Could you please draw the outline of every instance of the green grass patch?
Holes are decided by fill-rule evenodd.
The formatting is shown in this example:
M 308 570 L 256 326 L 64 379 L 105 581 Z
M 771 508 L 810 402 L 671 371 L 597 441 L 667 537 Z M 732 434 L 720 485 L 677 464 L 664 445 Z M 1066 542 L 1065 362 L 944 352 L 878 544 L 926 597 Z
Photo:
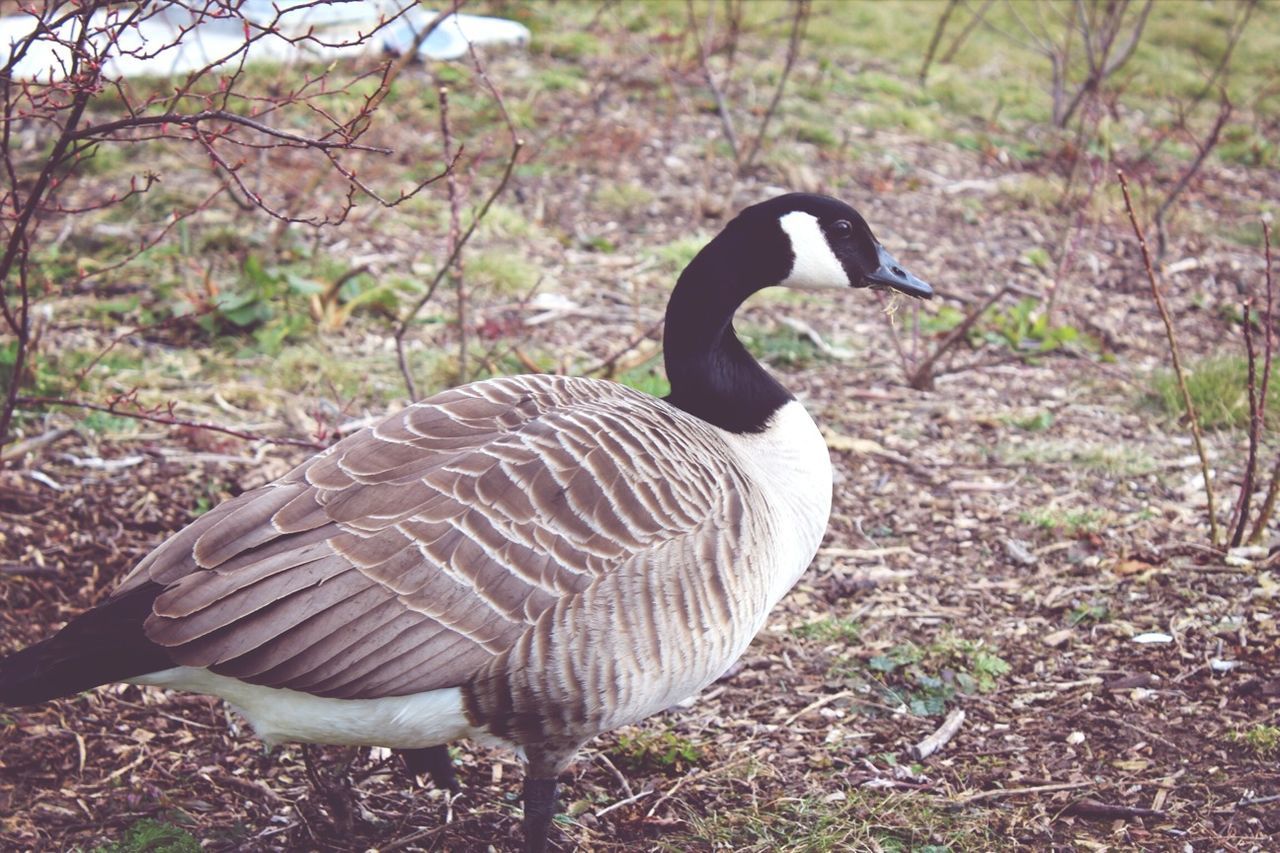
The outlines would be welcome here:
M 808 338 L 788 327 L 781 325 L 770 328 L 746 325 L 738 329 L 739 338 L 750 353 L 758 359 L 773 366 L 796 370 L 803 369 L 828 358 Z
M 1258 724 L 1249 728 L 1231 733 L 1230 738 L 1235 742 L 1261 758 L 1269 758 L 1280 753 L 1280 726 L 1262 724 Z
M 1188 394 L 1202 426 L 1207 429 L 1247 429 L 1249 418 L 1249 407 L 1247 391 L 1247 364 L 1243 356 L 1221 355 L 1202 359 L 1192 363 L 1186 368 L 1186 382 Z M 1174 373 L 1170 370 L 1157 372 L 1152 379 L 1152 391 L 1159 408 L 1167 414 L 1179 418 L 1186 417 L 1186 407 Z M 1274 429 L 1280 416 L 1280 382 L 1272 381 L 1268 390 L 1266 427 Z
M 614 377 L 615 381 L 656 397 L 664 397 L 670 393 L 670 384 L 661 368 L 655 364 L 650 366 L 643 366 L 632 368 Z
M 661 269 L 678 275 L 710 240 L 710 235 L 701 233 L 676 239 L 668 243 L 650 249 L 649 254 L 659 262 Z
M 825 643 L 837 642 L 851 644 L 858 640 L 861 630 L 861 625 L 855 620 L 829 617 L 792 628 L 790 633 L 797 638 Z
M 703 758 L 703 748 L 697 743 L 670 730 L 655 731 L 647 728 L 638 728 L 633 731 L 625 731 L 618 736 L 617 746 L 611 751 L 612 760 L 621 768 L 626 768 L 638 773 L 655 771 L 672 774 L 681 773 L 698 764 Z
M 633 182 L 618 182 L 601 185 L 595 192 L 595 202 L 612 215 L 622 215 L 635 212 L 651 204 L 656 197 L 652 190 L 639 183 Z
M 887 794 L 834 784 L 824 794 L 755 799 L 729 810 L 705 812 L 691 809 L 686 818 L 691 831 L 688 838 L 667 835 L 662 841 L 663 849 L 674 851 L 692 849 L 732 850 L 741 853 L 785 853 L 862 850 L 890 853 L 927 853 L 995 849 L 1001 843 L 990 831 L 990 822 L 979 811 L 972 814 L 943 808 L 939 801 L 915 795 Z
M 1019 519 L 1023 523 L 1072 538 L 1099 533 L 1105 526 L 1110 517 L 1109 513 L 1104 510 L 1093 508 L 1063 508 L 1045 507 L 1019 513 Z
M 944 713 L 959 696 L 985 693 L 995 689 L 1000 679 L 1010 671 L 1010 665 L 987 643 L 948 635 L 926 644 L 902 643 L 864 661 L 853 657 L 842 658 L 831 668 L 830 676 L 848 681 L 856 688 L 869 689 L 878 704 L 894 707 L 904 706 L 912 713 L 923 716 L 936 716 Z
M 185 830 L 175 825 L 151 819 L 142 819 L 131 825 L 119 840 L 106 843 L 93 848 L 92 853 L 198 853 L 202 849 L 198 840 Z

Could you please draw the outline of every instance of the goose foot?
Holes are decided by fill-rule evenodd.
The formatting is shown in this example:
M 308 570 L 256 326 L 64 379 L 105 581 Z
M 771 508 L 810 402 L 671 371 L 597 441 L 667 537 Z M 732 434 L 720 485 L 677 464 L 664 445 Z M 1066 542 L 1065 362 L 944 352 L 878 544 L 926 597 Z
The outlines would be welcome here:
M 436 746 L 414 749 L 397 749 L 391 750 L 399 756 L 410 773 L 416 776 L 425 773 L 429 775 L 434 785 L 439 789 L 457 794 L 461 789 L 446 743 Z

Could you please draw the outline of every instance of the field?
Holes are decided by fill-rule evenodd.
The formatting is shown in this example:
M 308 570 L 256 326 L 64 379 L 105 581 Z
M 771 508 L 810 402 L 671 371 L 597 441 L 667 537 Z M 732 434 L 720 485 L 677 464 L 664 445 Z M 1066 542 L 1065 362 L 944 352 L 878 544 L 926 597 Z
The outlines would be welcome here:
M 1273 3 L 1155 3 L 1133 55 L 1058 127 L 1049 59 L 1034 48 L 1073 6 L 995 3 L 966 31 L 980 4 L 815 2 L 792 64 L 787 61 L 795 4 L 602 3 L 487 3 L 472 10 L 518 18 L 533 30 L 529 48 L 484 53 L 502 110 L 469 59 L 406 68 L 378 112 L 369 141 L 397 153 L 357 155 L 360 177 L 391 195 L 445 167 L 438 86 L 447 85 L 458 204 L 442 179 L 393 209 L 362 201 L 341 224 L 320 228 L 273 219 L 223 186 L 201 153 L 164 139 L 102 146 L 64 189 L 64 206 L 109 196 L 148 170 L 162 177 L 147 193 L 44 225 L 32 259 L 37 334 L 24 373 L 15 378 L 13 337 L 0 330 L 1 379 L 25 394 L 0 465 L 0 651 L 20 648 L 96 602 L 154 545 L 217 502 L 278 477 L 313 450 L 264 438 L 322 445 L 408 402 L 394 343 L 406 316 L 406 364 L 421 395 L 482 376 L 533 371 L 606 376 L 661 395 L 660 320 L 680 268 L 739 208 L 788 189 L 830 193 L 860 208 L 883 245 L 940 293 L 932 303 L 893 304 L 870 294 L 761 293 L 737 315 L 739 335 L 822 424 L 837 471 L 833 520 L 818 558 L 735 669 L 686 705 L 595 740 L 564 779 L 554 845 L 561 850 L 1266 850 L 1280 847 L 1280 576 L 1272 554 L 1278 523 L 1264 517 L 1252 548 L 1229 550 L 1212 542 L 1203 478 L 1162 322 L 1114 173 L 1124 170 L 1153 252 L 1159 212 L 1166 244 L 1155 265 L 1201 423 L 1222 526 L 1227 527 L 1249 460 L 1250 410 L 1244 327 L 1260 355 L 1267 332 L 1264 223 L 1280 209 L 1280 12 Z M 464 792 L 456 799 L 416 782 L 380 750 L 312 749 L 314 775 L 296 745 L 267 751 L 229 710 L 213 699 L 119 685 L 0 716 L 0 847 L 17 850 L 508 850 L 518 839 L 520 762 L 463 742 L 454 753 Z M 241 174 L 272 204 L 303 216 L 341 207 L 332 173 L 298 153 L 249 161 Z M 499 186 L 456 271 L 412 314 L 447 255 L 454 211 L 464 227 Z M 1258 415 L 1255 514 L 1280 451 L 1269 413 Z M 947 745 L 923 760 L 909 751 L 959 709 L 965 717 Z M 358 107 L 376 80 L 368 77 L 325 104 L 336 113 Z M 306 69 L 250 68 L 244 85 L 267 88 Z M 525 144 L 504 185 L 511 144 L 503 108 Z M 210 204 L 173 225 L 173 211 L 208 196 Z M 934 24 L 948 7 L 954 14 L 933 52 Z

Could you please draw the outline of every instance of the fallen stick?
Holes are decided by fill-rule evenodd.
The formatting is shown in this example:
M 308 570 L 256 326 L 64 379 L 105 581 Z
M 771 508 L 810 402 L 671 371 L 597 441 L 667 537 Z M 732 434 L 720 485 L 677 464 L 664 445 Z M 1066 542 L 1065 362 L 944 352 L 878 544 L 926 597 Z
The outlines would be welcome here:
M 925 759 L 946 745 L 959 730 L 965 719 L 965 713 L 963 709 L 956 709 L 950 713 L 939 728 L 908 750 L 909 755 L 915 760 L 920 761 Z
M 955 801 L 957 805 L 967 805 L 977 801 L 1029 794 L 1049 793 L 1094 786 L 1095 782 L 1090 781 L 1068 783 L 1058 783 L 1027 787 L 1002 789 L 994 789 L 976 792 L 958 797 Z
M 1154 809 L 1105 803 L 1089 798 L 1071 803 L 1061 814 L 1101 820 L 1124 819 L 1139 817 L 1161 817 L 1164 813 Z

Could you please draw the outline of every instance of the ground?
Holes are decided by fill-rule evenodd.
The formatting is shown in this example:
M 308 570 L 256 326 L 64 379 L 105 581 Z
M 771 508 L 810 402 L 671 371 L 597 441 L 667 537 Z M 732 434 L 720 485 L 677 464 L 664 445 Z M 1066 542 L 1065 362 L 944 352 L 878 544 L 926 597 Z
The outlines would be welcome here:
M 838 5 L 817 10 L 855 34 L 842 43 L 830 25 L 813 35 L 818 52 L 800 65 L 762 163 L 735 177 L 697 68 L 650 55 L 579 7 L 560 31 L 535 18 L 535 51 L 491 60 L 534 151 L 478 238 L 469 264 L 473 370 L 595 370 L 661 393 L 652 329 L 677 269 L 733 210 L 784 187 L 827 191 L 853 201 L 898 260 L 939 289 L 938 304 L 887 309 L 868 294 L 759 296 L 739 314 L 738 329 L 823 426 L 837 470 L 832 523 L 818 558 L 738 665 L 700 696 L 640 724 L 595 739 L 563 778 L 557 849 L 628 850 L 1271 850 L 1280 838 L 1280 647 L 1270 525 L 1258 550 L 1229 555 L 1210 547 L 1199 468 L 1184 421 L 1160 402 L 1168 354 L 1136 245 L 1109 175 L 1067 205 L 1057 137 L 1036 140 L 1022 90 L 1006 93 L 1018 117 L 974 119 L 954 69 L 937 68 L 939 101 L 911 95 L 925 31 L 883 60 L 866 47 L 879 19 L 844 20 Z M 464 792 L 455 799 L 410 779 L 391 758 L 374 750 L 313 749 L 316 780 L 295 745 L 268 751 L 216 700 L 117 685 L 0 717 L 0 842 L 6 849 L 506 850 L 518 839 L 520 765 L 513 757 L 460 743 L 454 753 Z M 308 450 L 55 410 L 22 421 L 29 448 L 0 467 L 0 649 L 37 640 L 101 598 L 150 549 L 215 502 L 281 475 Z M 175 323 L 127 336 L 75 391 L 88 398 L 140 387 L 150 401 L 178 400 L 184 414 L 273 435 L 315 436 L 315 426 L 375 417 L 404 404 L 385 317 L 373 311 L 275 339 Z M 105 293 L 68 287 L 49 299 L 61 347 L 41 355 L 50 374 L 74 372 L 119 334 L 194 287 L 183 275 L 225 275 L 233 288 L 248 257 L 320 276 L 358 256 L 387 278 L 410 278 L 440 244 L 448 212 L 438 196 L 398 220 L 370 216 L 326 237 L 321 259 L 291 260 L 268 240 L 218 254 L 229 219 L 203 227 L 206 264 L 194 273 L 165 258 Z M 1162 277 L 1188 359 L 1239 352 L 1239 296 L 1262 279 L 1255 225 L 1280 190 L 1272 162 L 1247 163 L 1226 154 L 1211 159 L 1180 203 Z M 956 351 L 930 390 L 909 388 L 897 349 L 937 345 L 963 311 L 1007 283 L 1017 287 Z M 457 376 L 448 300 L 416 332 L 415 363 L 434 390 Z M 1227 425 L 1206 434 L 1221 501 L 1235 499 L 1246 433 Z M 965 717 L 949 743 L 922 760 L 909 751 L 959 709 Z M 826 128 L 820 90 L 852 85 L 850 113 Z M 961 70 L 1002 74 L 995 59 L 958 56 Z M 1157 197 L 1169 174 L 1148 170 L 1139 198 Z M 1049 287 L 1055 290 L 1055 318 L 1036 328 Z M 914 124 L 887 110 L 903 101 L 918 107 Z M 1278 29 L 1268 8 L 1258 31 Z

